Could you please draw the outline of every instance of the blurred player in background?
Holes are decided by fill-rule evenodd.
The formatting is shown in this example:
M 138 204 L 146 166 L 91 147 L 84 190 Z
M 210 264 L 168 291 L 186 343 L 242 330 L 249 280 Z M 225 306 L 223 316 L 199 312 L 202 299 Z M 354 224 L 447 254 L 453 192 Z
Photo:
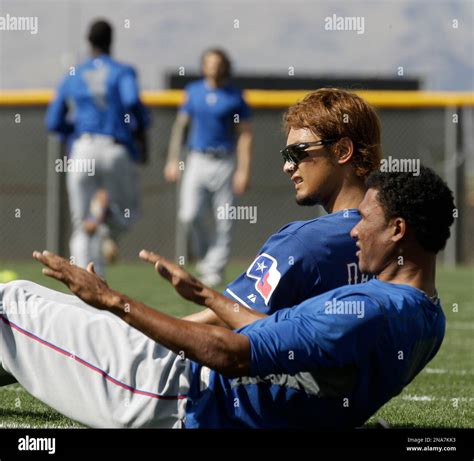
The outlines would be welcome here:
M 180 109 L 172 130 L 167 161 L 164 172 L 165 179 L 170 182 L 178 181 L 180 174 L 180 154 L 186 127 L 190 124 L 188 143 L 189 153 L 186 159 L 181 187 L 178 217 L 180 224 L 180 233 L 184 238 L 177 243 L 178 252 L 185 249 L 190 236 L 193 243 L 193 251 L 199 260 L 197 267 L 203 281 L 212 287 L 222 282 L 224 270 L 229 257 L 231 240 L 232 219 L 218 219 L 217 214 L 220 207 L 232 206 L 235 195 L 242 195 L 249 187 L 252 140 L 252 132 L 250 124 L 250 110 L 243 98 L 241 91 L 229 83 L 231 72 L 231 62 L 225 53 L 218 49 L 210 49 L 204 53 L 202 60 L 203 79 L 189 84 L 186 88 L 186 100 Z M 215 218 L 215 239 L 210 243 L 205 225 L 205 216 L 209 206 L 213 207 Z
M 74 263 L 84 268 L 92 260 L 99 274 L 104 274 L 106 260 L 111 262 L 117 254 L 116 237 L 128 228 L 138 217 L 138 197 L 136 163 L 145 163 L 147 154 L 145 130 L 149 123 L 148 112 L 140 100 L 136 72 L 131 66 L 117 62 L 110 55 L 113 31 L 111 25 L 107 21 L 97 20 L 91 26 L 87 37 L 91 47 L 90 57 L 66 76 L 60 85 L 55 98 L 49 106 L 46 118 L 47 129 L 61 134 L 63 138 L 72 138 L 70 157 L 72 167 L 67 174 L 67 186 L 73 227 L 70 242 L 70 251 Z M 86 165 L 93 165 L 92 170 L 83 168 Z

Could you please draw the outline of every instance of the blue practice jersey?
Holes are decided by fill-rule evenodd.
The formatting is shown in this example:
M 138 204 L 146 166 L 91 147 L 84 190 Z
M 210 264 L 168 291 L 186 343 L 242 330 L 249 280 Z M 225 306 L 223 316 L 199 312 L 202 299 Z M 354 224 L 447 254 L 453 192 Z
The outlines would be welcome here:
M 231 85 L 227 85 L 221 88 L 210 88 L 204 79 L 186 85 L 186 99 L 180 110 L 190 116 L 191 122 L 188 144 L 189 149 L 203 151 L 211 149 L 222 150 L 232 152 L 235 148 L 235 127 L 237 121 L 242 121 L 250 117 L 250 109 L 243 98 L 241 90 Z
M 132 157 L 136 159 L 138 154 L 134 143 L 133 134 L 134 130 L 145 128 L 149 123 L 149 114 L 140 99 L 136 73 L 133 67 L 118 62 L 107 55 L 103 55 L 87 60 L 75 69 L 75 74 L 66 76 L 60 85 L 55 98 L 47 109 L 46 123 L 48 130 L 60 133 L 64 139 L 77 137 L 84 133 L 90 133 L 108 135 L 127 147 Z
M 309 298 L 343 285 L 360 283 L 368 280 L 368 276 L 359 273 L 355 241 L 350 236 L 350 232 L 360 219 L 360 214 L 355 208 L 332 213 L 309 221 L 298 221 L 286 225 L 268 239 L 249 268 L 227 287 L 224 294 L 228 297 L 250 308 L 269 314 L 283 307 L 291 307 Z
M 445 333 L 445 318 L 439 303 L 435 304 L 421 291 L 407 285 L 392 284 L 373 279 L 366 283 L 341 287 L 306 301 L 295 307 L 281 310 L 240 330 L 249 339 L 251 347 L 251 363 L 248 377 L 229 379 L 193 362 L 193 378 L 186 410 L 186 428 L 237 428 L 241 427 L 262 428 L 294 427 L 305 428 L 347 428 L 361 425 L 384 404 L 403 389 L 437 353 Z

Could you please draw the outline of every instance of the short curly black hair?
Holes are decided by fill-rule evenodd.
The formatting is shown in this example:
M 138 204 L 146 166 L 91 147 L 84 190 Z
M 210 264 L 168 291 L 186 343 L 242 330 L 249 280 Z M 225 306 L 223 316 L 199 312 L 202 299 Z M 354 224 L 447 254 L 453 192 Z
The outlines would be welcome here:
M 93 22 L 90 26 L 87 38 L 92 46 L 106 53 L 109 53 L 112 41 L 113 33 L 113 29 L 111 25 L 107 20 L 100 19 Z
M 368 177 L 366 182 L 367 188 L 378 190 L 378 200 L 384 209 L 387 221 L 394 217 L 404 218 L 410 228 L 414 230 L 417 242 L 427 251 L 437 253 L 444 248 L 450 234 L 450 227 L 454 220 L 454 210 L 456 209 L 452 192 L 444 181 L 431 168 L 420 166 L 420 175 L 416 176 L 411 173 L 406 173 L 374 171 Z

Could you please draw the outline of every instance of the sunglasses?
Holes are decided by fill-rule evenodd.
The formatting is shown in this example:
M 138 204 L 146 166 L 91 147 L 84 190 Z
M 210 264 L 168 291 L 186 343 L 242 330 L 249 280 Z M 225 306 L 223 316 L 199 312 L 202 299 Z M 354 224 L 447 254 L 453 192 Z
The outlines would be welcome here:
M 288 162 L 294 165 L 296 165 L 304 159 L 310 156 L 310 153 L 307 152 L 307 148 L 315 146 L 323 146 L 332 144 L 338 141 L 336 140 L 318 140 L 320 141 L 299 143 L 287 145 L 285 148 L 280 151 L 284 160 L 284 162 Z

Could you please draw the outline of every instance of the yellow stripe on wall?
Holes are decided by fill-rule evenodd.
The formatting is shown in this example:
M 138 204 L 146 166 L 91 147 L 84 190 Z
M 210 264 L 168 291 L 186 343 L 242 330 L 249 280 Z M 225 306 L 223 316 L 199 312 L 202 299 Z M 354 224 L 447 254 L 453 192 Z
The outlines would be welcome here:
M 437 92 L 415 91 L 389 91 L 368 90 L 355 92 L 374 106 L 384 108 L 435 107 L 464 106 L 474 106 L 474 92 Z M 301 99 L 312 90 L 245 90 L 245 96 L 249 104 L 254 108 L 285 108 Z M 45 105 L 49 103 L 54 94 L 53 90 L 45 89 L 31 90 L 8 90 L 0 91 L 0 106 L 24 106 Z M 183 102 L 183 90 L 163 90 L 161 91 L 142 91 L 142 99 L 148 105 L 154 107 L 177 107 Z

